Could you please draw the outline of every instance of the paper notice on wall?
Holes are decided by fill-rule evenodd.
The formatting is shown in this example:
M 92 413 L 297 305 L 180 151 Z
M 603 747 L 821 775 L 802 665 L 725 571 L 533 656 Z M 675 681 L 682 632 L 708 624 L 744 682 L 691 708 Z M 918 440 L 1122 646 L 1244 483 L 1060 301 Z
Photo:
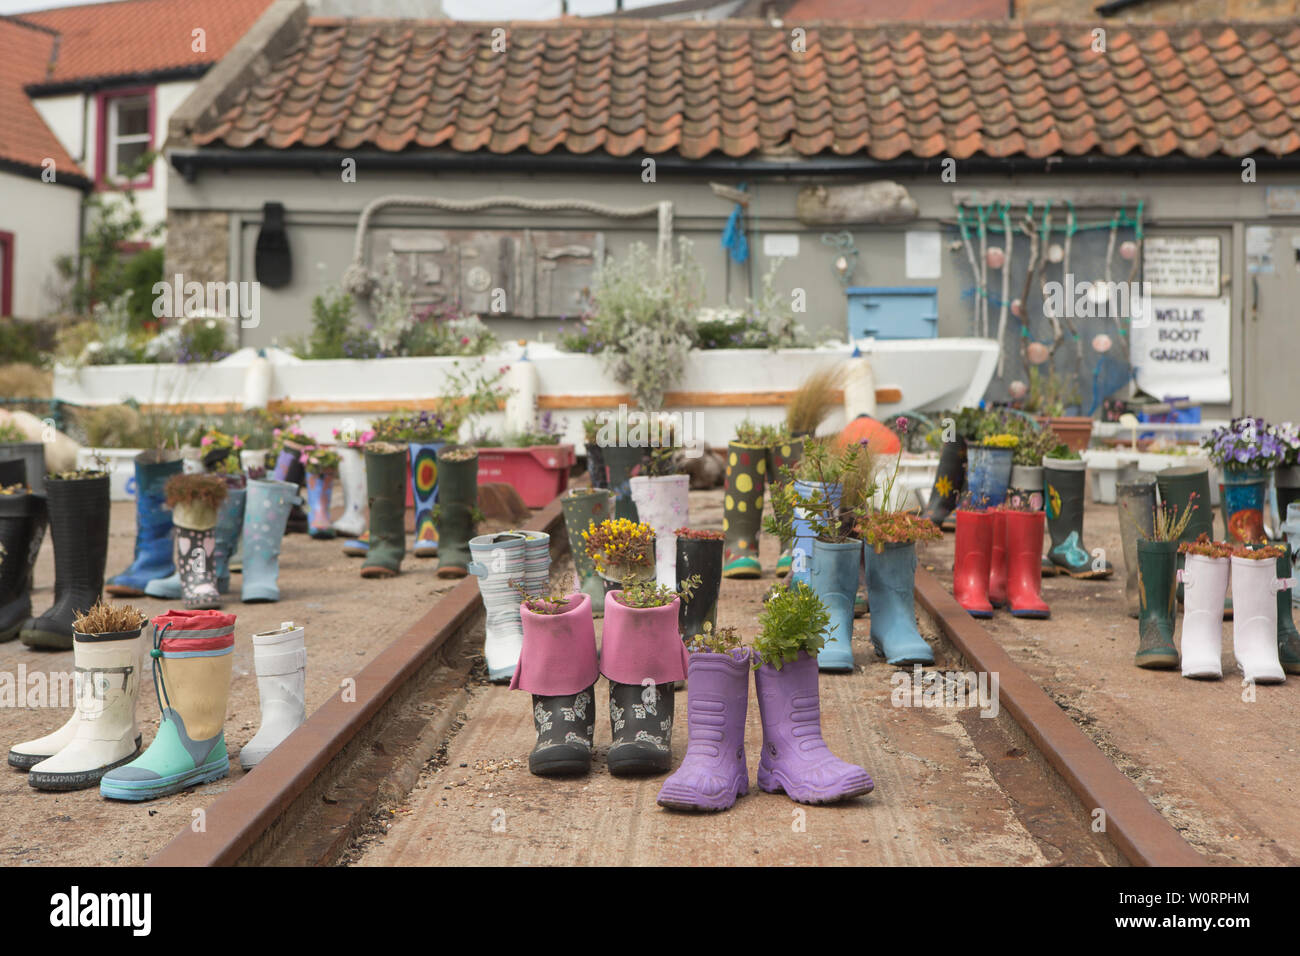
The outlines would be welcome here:
M 1231 401 L 1231 382 L 1229 358 L 1231 314 L 1230 298 L 1151 297 L 1152 322 L 1142 325 L 1135 324 L 1131 331 L 1131 361 L 1138 387 L 1157 398 L 1182 397 L 1201 403 L 1225 403 Z
M 938 279 L 941 275 L 941 237 L 938 231 L 918 231 L 906 231 L 906 275 L 908 279 Z
M 800 246 L 800 237 L 796 234 L 764 234 L 763 239 L 763 253 L 766 258 L 792 259 L 798 257 Z
M 1151 236 L 1145 240 L 1142 253 L 1144 280 L 1149 284 L 1150 294 L 1158 296 L 1218 296 L 1220 292 L 1220 242 L 1216 236 Z
M 1273 256 L 1274 230 L 1267 226 L 1251 226 L 1246 229 L 1246 253 L 1248 274 L 1272 274 L 1275 270 Z

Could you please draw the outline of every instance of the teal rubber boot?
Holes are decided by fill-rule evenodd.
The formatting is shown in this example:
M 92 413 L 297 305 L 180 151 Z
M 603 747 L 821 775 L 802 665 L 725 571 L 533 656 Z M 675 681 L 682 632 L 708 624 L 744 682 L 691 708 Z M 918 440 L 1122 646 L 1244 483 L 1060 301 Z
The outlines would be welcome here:
M 870 602 L 870 636 L 874 649 L 892 665 L 909 664 L 933 664 L 933 651 L 920 634 L 917 624 L 913 589 L 915 573 L 918 562 L 914 543 L 886 544 L 879 553 L 864 542 L 863 548 Z
M 278 576 L 280 551 L 291 507 L 302 502 L 293 483 L 266 479 L 249 482 L 243 529 L 244 555 L 241 598 L 244 602 L 274 602 L 279 600 Z
M 830 624 L 823 634 L 824 644 L 817 656 L 818 668 L 824 671 L 852 671 L 854 667 L 852 648 L 853 613 L 862 549 L 861 541 L 825 542 L 814 538 L 811 587 L 827 608 L 830 615 Z
M 229 761 L 223 730 L 232 672 L 235 615 L 210 610 L 173 611 L 153 619 L 153 676 L 161 712 L 159 731 L 146 751 L 130 763 L 105 773 L 100 782 L 100 793 L 105 798 L 129 801 L 151 800 L 229 775 Z

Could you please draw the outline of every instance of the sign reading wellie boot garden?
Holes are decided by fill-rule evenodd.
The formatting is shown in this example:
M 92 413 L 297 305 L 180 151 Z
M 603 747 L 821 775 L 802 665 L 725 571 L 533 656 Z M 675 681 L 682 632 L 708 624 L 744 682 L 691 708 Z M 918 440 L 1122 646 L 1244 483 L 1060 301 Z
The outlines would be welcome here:
M 1154 296 L 1150 299 L 1151 321 L 1133 323 L 1131 360 L 1138 386 L 1155 397 L 1184 396 L 1192 401 L 1208 403 L 1228 402 L 1231 397 L 1229 354 L 1231 309 L 1229 298 L 1167 297 Z

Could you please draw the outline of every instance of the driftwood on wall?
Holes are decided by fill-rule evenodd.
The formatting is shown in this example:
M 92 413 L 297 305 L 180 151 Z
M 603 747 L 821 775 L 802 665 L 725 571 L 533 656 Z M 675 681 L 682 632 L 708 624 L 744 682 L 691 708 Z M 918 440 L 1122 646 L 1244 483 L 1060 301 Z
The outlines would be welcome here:
M 888 224 L 908 222 L 917 219 L 918 209 L 916 202 L 902 185 L 891 181 L 882 180 L 873 182 L 839 186 L 816 185 L 802 188 L 797 197 L 797 217 L 802 223 L 810 225 L 823 225 L 857 223 L 874 224 Z

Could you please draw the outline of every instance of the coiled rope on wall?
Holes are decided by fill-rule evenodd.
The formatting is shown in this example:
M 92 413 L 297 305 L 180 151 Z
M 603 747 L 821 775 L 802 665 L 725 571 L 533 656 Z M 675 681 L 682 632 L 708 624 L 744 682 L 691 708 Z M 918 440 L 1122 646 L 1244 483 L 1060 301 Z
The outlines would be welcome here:
M 357 297 L 370 294 L 377 276 L 364 266 L 365 238 L 372 218 L 381 210 L 392 207 L 412 209 L 430 209 L 452 212 L 476 212 L 495 207 L 506 206 L 534 212 L 578 211 L 615 219 L 635 219 L 657 214 L 658 220 L 657 254 L 659 269 L 664 268 L 672 259 L 673 204 L 670 200 L 634 207 L 619 207 L 583 199 L 539 200 L 516 196 L 500 195 L 471 200 L 457 200 L 424 196 L 392 195 L 375 199 L 363 209 L 357 226 L 352 261 L 343 273 L 343 288 Z

